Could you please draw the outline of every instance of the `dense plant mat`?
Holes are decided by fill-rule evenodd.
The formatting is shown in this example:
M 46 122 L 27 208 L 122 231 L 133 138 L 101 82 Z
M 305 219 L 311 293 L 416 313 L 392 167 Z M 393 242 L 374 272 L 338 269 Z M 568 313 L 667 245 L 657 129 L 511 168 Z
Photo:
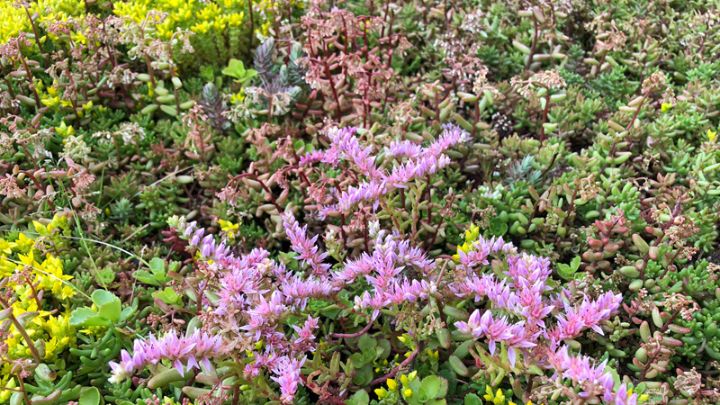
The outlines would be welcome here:
M 720 404 L 720 243 L 720 146 L 717 133 L 720 119 L 720 3 L 716 1 L 647 1 L 315 0 L 127 1 L 0 1 L 0 403 L 21 404 L 494 404 Z

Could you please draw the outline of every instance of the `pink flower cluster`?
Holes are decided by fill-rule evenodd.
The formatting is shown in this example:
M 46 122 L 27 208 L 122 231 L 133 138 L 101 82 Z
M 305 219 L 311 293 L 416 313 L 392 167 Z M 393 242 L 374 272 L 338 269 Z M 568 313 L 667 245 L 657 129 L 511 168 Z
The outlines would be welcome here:
M 468 134 L 457 126 L 445 124 L 441 136 L 426 148 L 408 141 L 394 141 L 383 153 L 388 157 L 405 157 L 407 160 L 394 166 L 389 170 L 377 166 L 373 157 L 371 147 L 362 147 L 356 136 L 357 130 L 353 128 L 334 129 L 326 133 L 332 143 L 327 150 L 311 152 L 300 159 L 300 166 L 309 166 L 315 163 L 323 163 L 336 167 L 343 161 L 349 162 L 359 174 L 367 179 L 342 190 L 334 189 L 336 202 L 320 208 L 320 216 L 324 218 L 334 213 L 348 214 L 357 204 L 368 203 L 375 209 L 379 206 L 379 198 L 397 189 L 405 188 L 413 181 L 433 174 L 450 163 L 450 158 L 443 152 L 469 139 Z
M 270 257 L 270 252 L 257 248 L 244 255 L 234 255 L 223 241 L 217 242 L 194 223 L 179 225 L 178 232 L 188 238 L 206 272 L 202 287 L 209 295 L 201 296 L 206 330 L 217 330 L 217 335 L 196 334 L 182 339 L 170 334 L 161 340 L 136 341 L 133 355 L 123 351 L 121 364 L 112 363 L 115 379 L 119 380 L 161 360 L 167 360 L 181 372 L 196 368 L 198 364 L 223 355 L 223 336 L 234 353 L 250 352 L 244 372 L 250 379 L 265 370 L 280 387 L 281 401 L 291 404 L 298 386 L 302 384 L 301 367 L 308 353 L 315 350 L 320 319 L 307 316 L 304 323 L 287 327 L 286 319 L 302 313 L 309 299 L 332 297 L 361 278 L 370 287 L 353 297 L 357 311 L 369 310 L 372 323 L 384 309 L 397 305 L 427 301 L 432 296 L 447 303 L 460 299 L 471 299 L 485 309 L 474 309 L 467 321 L 456 322 L 454 327 L 476 339 L 486 340 L 490 355 L 496 354 L 498 344 L 503 345 L 513 366 L 520 359 L 527 365 L 533 364 L 555 371 L 559 377 L 568 378 L 591 395 L 601 395 L 620 404 L 620 390 L 613 392 L 603 366 L 592 367 L 587 358 L 570 356 L 562 341 L 576 337 L 589 328 L 602 334 L 600 326 L 619 308 L 621 296 L 607 292 L 593 299 L 586 297 L 577 303 L 571 303 L 568 292 L 552 295 L 548 280 L 551 274 L 550 263 L 548 259 L 517 253 L 515 247 L 499 238 L 487 240 L 479 238 L 467 252 L 460 252 L 452 277 L 440 278 L 444 273 L 426 253 L 399 236 L 373 227 L 369 250 L 333 269 L 327 261 L 328 255 L 317 245 L 318 236 L 307 236 L 307 226 L 301 226 L 289 212 L 281 218 L 292 249 L 307 267 L 303 271 L 293 272 Z M 487 272 L 490 255 L 505 269 L 502 273 Z M 346 140 L 336 146 L 340 152 L 354 147 L 352 141 Z M 353 159 L 361 161 L 368 155 L 356 152 Z M 254 344 L 261 341 L 262 348 Z
M 201 365 L 210 369 L 210 359 L 225 355 L 224 345 L 222 337 L 197 331 L 191 335 L 182 337 L 178 336 L 175 331 L 170 331 L 160 340 L 152 336 L 147 339 L 135 340 L 132 355 L 125 350 L 121 351 L 121 363 L 111 362 L 110 366 L 112 370 L 112 382 L 119 382 L 147 366 L 157 364 L 162 360 L 168 360 L 178 372 L 182 375 L 187 371 L 197 368 Z
M 495 353 L 497 342 L 506 345 L 509 362 L 515 367 L 518 354 L 522 353 L 526 364 L 536 364 L 553 369 L 560 375 L 582 386 L 586 395 L 600 395 L 609 403 L 621 404 L 619 391 L 614 393 L 611 375 L 604 372 L 605 364 L 594 367 L 590 366 L 589 358 L 569 355 L 566 346 L 556 350 L 564 340 L 575 338 L 588 328 L 603 335 L 600 325 L 616 312 L 622 301 L 622 296 L 609 291 L 592 300 L 585 296 L 580 304 L 572 305 L 563 293 L 552 298 L 547 295 L 550 290 L 547 282 L 551 272 L 549 259 L 528 255 L 516 255 L 511 247 L 503 243 L 501 239 L 486 240 L 479 238 L 468 253 L 460 252 L 459 267 L 468 274 L 467 278 L 449 283 L 449 288 L 458 298 L 471 297 L 475 301 L 488 300 L 491 308 L 483 311 L 476 309 L 466 322 L 456 322 L 455 327 L 477 339 L 487 339 L 490 355 Z M 489 264 L 487 259 L 490 253 L 506 253 L 507 269 L 502 280 L 493 274 L 477 274 L 477 268 Z M 633 403 L 635 397 L 625 395 L 623 400 Z M 554 318 L 553 326 L 549 326 L 551 314 Z M 506 316 L 497 316 L 492 312 L 501 312 Z
M 298 254 L 300 259 L 312 268 L 314 274 L 319 275 L 326 275 L 330 265 L 323 262 L 327 256 L 327 253 L 318 253 L 318 248 L 316 244 L 318 237 L 317 235 L 309 239 L 306 234 L 307 230 L 307 225 L 301 228 L 296 219 L 288 213 L 283 215 L 283 223 L 287 236 L 291 243 L 293 251 Z
M 629 394 L 626 384 L 620 384 L 616 391 L 615 384 L 611 373 L 605 371 L 605 361 L 599 364 L 594 366 L 592 360 L 586 356 L 574 356 L 569 354 L 567 346 L 549 355 L 549 361 L 560 376 L 569 380 L 581 387 L 580 396 L 585 398 L 596 397 L 601 397 L 604 403 L 615 405 L 638 405 L 638 394 Z

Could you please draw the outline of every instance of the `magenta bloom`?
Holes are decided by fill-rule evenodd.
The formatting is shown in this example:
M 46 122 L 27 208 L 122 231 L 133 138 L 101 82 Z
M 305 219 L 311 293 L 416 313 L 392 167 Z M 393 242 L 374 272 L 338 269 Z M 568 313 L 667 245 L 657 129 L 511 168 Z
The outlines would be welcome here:
M 286 233 L 291 243 L 293 249 L 299 256 L 301 260 L 311 267 L 315 275 L 325 275 L 330 267 L 330 265 L 323 262 L 327 256 L 327 253 L 319 253 L 319 249 L 316 245 L 318 237 L 317 235 L 311 238 L 307 237 L 307 226 L 300 227 L 297 221 L 291 213 L 285 213 L 283 216 L 283 222 Z
M 499 240 L 486 240 L 480 238 L 469 252 L 459 252 L 459 268 L 468 273 L 467 277 L 451 282 L 448 287 L 458 297 L 474 298 L 475 302 L 485 301 L 494 310 L 507 315 L 499 318 L 494 317 L 490 310 L 475 310 L 466 322 L 456 322 L 455 326 L 461 331 L 471 335 L 476 339 L 486 339 L 489 353 L 494 355 L 498 341 L 506 346 L 510 364 L 515 364 L 518 353 L 524 353 L 530 356 L 556 349 L 563 340 L 576 337 L 588 328 L 602 334 L 600 324 L 610 318 L 618 310 L 622 297 L 618 294 L 607 292 L 593 301 L 586 297 L 576 308 L 560 298 L 547 296 L 550 289 L 547 282 L 551 272 L 549 260 L 525 254 L 518 255 L 512 247 Z M 478 269 L 489 264 L 488 258 L 490 254 L 506 254 L 507 271 L 501 276 L 492 273 L 477 275 Z M 567 370 L 575 370 L 574 363 L 566 360 Z M 551 326 L 554 317 L 555 325 Z
M 152 336 L 145 340 L 135 340 L 132 355 L 125 350 L 121 351 L 121 363 L 109 362 L 112 370 L 111 382 L 119 382 L 138 371 L 149 365 L 154 365 L 163 360 L 169 361 L 176 370 L 182 375 L 187 371 L 200 367 L 201 363 L 204 367 L 210 367 L 209 359 L 225 355 L 222 337 L 214 336 L 198 331 L 189 336 L 179 337 L 174 331 L 170 331 L 164 337 L 159 340 Z
M 308 353 L 313 353 L 320 342 L 321 319 L 307 315 L 307 306 L 311 297 L 331 301 L 339 298 L 354 302 L 354 310 L 368 315 L 372 323 L 386 309 L 407 304 L 421 306 L 433 298 L 452 306 L 457 299 L 464 300 L 471 313 L 467 320 L 454 323 L 454 327 L 486 345 L 488 353 L 493 356 L 503 355 L 513 368 L 519 362 L 553 371 L 557 378 L 567 379 L 582 397 L 614 404 L 636 404 L 637 396 L 627 395 L 627 386 L 616 387 L 604 364 L 594 365 L 588 357 L 570 354 L 562 341 L 575 338 L 591 329 L 598 334 L 603 332 L 601 326 L 618 310 L 622 297 L 610 291 L 595 297 L 571 297 L 568 291 L 556 292 L 550 279 L 552 272 L 549 259 L 518 253 L 514 246 L 500 239 L 478 239 L 449 269 L 441 267 L 422 250 L 395 233 L 371 226 L 366 250 L 331 268 L 327 254 L 318 247 L 318 236 L 310 234 L 289 212 L 281 218 L 292 249 L 305 266 L 305 270 L 295 272 L 274 259 L 267 250 L 256 248 L 246 254 L 236 255 L 222 242 L 216 243 L 214 237 L 192 223 L 183 225 L 177 232 L 187 238 L 200 264 L 203 322 L 217 332 L 217 337 L 198 332 L 184 338 L 172 332 L 159 339 L 136 340 L 132 354 L 123 350 L 119 363 L 111 363 L 114 381 L 119 381 L 161 361 L 168 362 L 182 374 L 225 356 L 221 335 L 234 334 L 235 360 L 247 353 L 243 371 L 248 379 L 266 372 L 278 386 L 282 403 L 291 404 L 302 381 L 302 366 Z M 394 175 L 405 180 L 424 172 L 423 163 L 437 155 L 438 161 L 428 166 L 429 170 L 442 161 L 442 151 L 463 137 L 461 132 L 446 127 L 446 133 L 428 147 L 396 144 L 393 153 L 406 159 L 389 174 L 375 166 L 368 149 L 360 147 L 352 131 L 337 132 L 329 136 L 334 143 L 324 154 L 313 155 L 311 160 L 335 164 L 345 160 L 381 173 L 346 191 L 345 197 L 363 188 L 377 194 L 369 200 L 360 195 L 350 203 L 340 201 L 333 207 L 350 210 L 353 205 L 371 202 L 398 186 L 387 182 Z M 288 327 L 288 321 L 299 316 L 306 321 Z
M 378 207 L 380 198 L 396 189 L 407 188 L 410 183 L 433 174 L 450 163 L 450 159 L 444 152 L 468 139 L 469 135 L 457 126 L 445 125 L 439 138 L 425 148 L 407 141 L 394 142 L 384 151 L 387 157 L 406 157 L 405 161 L 392 167 L 389 171 L 376 165 L 371 146 L 361 147 L 354 128 L 332 129 L 326 134 L 332 143 L 327 150 L 310 152 L 300 159 L 300 166 L 308 166 L 318 162 L 336 166 L 346 160 L 365 180 L 341 190 L 333 190 L 337 202 L 320 207 L 319 214 L 323 218 L 337 212 L 347 214 L 356 206 L 366 203 L 374 209 Z
M 614 388 L 614 381 L 611 373 L 605 371 L 605 362 L 601 363 L 597 365 L 593 365 L 591 359 L 585 356 L 574 356 L 569 354 L 568 347 L 566 345 L 556 352 L 549 352 L 549 361 L 554 367 L 559 377 L 566 378 L 579 386 L 584 390 L 579 394 L 585 397 L 598 396 L 602 397 L 604 402 L 608 404 L 619 405 L 635 405 L 639 402 L 637 394 L 628 395 L 627 387 L 625 384 L 621 384 L 616 391 Z
M 488 343 L 490 354 L 494 354 L 496 347 L 496 342 L 506 342 L 513 338 L 515 335 L 524 333 L 523 323 L 519 323 L 511 326 L 505 317 L 495 319 L 489 311 L 485 311 L 481 316 L 479 310 L 475 310 L 471 315 L 468 322 L 456 322 L 455 325 L 460 331 L 470 334 L 476 338 L 484 337 L 488 339 Z M 526 342 L 519 341 L 518 344 L 527 346 Z
M 296 359 L 291 359 L 287 357 L 282 357 L 277 361 L 273 372 L 276 376 L 271 379 L 279 384 L 281 392 L 281 399 L 284 404 L 292 404 L 299 384 L 301 384 L 301 368 L 305 361 L 305 357 L 300 360 Z

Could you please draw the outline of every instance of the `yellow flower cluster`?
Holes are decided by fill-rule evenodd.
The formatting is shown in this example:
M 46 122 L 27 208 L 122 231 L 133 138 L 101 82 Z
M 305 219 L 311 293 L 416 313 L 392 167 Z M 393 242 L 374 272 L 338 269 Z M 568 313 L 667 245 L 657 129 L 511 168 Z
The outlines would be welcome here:
M 25 331 L 33 341 L 43 341 L 42 346 L 36 347 L 45 359 L 51 360 L 75 342 L 75 331 L 69 324 L 70 312 L 66 309 L 48 308 L 48 300 L 53 299 L 64 303 L 75 294 L 75 290 L 68 282 L 72 277 L 63 273 L 62 261 L 50 253 L 43 252 L 43 246 L 57 245 L 64 242 L 58 236 L 69 231 L 67 217 L 56 215 L 48 225 L 37 222 L 33 222 L 35 232 L 21 233 L 13 240 L 0 238 L 0 276 L 9 280 L 7 286 L 13 290 L 14 300 L 11 305 L 13 316 L 23 323 Z M 31 351 L 26 340 L 13 324 L 10 329 L 5 342 L 8 348 L 9 358 L 26 358 L 31 356 Z M 2 377 L 7 376 L 8 370 L 2 369 Z
M 396 380 L 392 378 L 386 379 L 387 388 L 381 387 L 374 390 L 375 393 L 379 399 L 387 398 L 390 393 L 394 393 L 400 389 L 400 393 L 403 398 L 407 399 L 412 397 L 414 392 L 409 384 L 417 378 L 417 371 L 413 371 L 408 374 L 404 374 L 399 376 L 400 383 Z
M 642 395 L 638 395 L 638 402 L 640 403 L 644 403 L 648 401 L 649 399 L 649 395 L 647 394 L 640 394 Z M 630 389 L 627 390 L 627 395 L 629 399 L 632 395 L 633 395 L 634 391 L 631 387 Z
M 65 21 L 71 17 L 75 17 L 84 15 L 85 11 L 84 1 L 78 0 L 38 0 L 36 1 L 28 2 L 28 10 L 30 15 L 37 16 L 36 23 L 45 24 L 61 21 Z M 0 44 L 4 43 L 21 32 L 32 32 L 31 24 L 27 13 L 15 0 L 2 0 L 0 3 L 0 15 L 3 17 L 0 20 Z
M 717 138 L 717 132 L 711 129 L 708 129 L 706 133 L 707 138 L 710 143 L 715 142 L 715 141 Z
M 227 237 L 231 241 L 235 239 L 239 234 L 240 224 L 221 219 L 217 220 L 221 228 L 221 230 Z
M 453 257 L 454 261 L 458 261 L 460 252 L 467 253 L 472 249 L 473 243 L 477 241 L 479 237 L 480 233 L 479 227 L 475 225 L 471 225 L 469 229 L 465 231 L 465 236 L 464 243 L 457 246 L 457 253 Z
M 197 34 L 203 34 L 211 31 L 222 32 L 229 27 L 238 27 L 249 21 L 249 5 L 253 6 L 253 21 L 256 31 L 266 36 L 270 27 L 271 16 L 276 7 L 273 0 L 252 0 L 222 0 L 215 2 L 208 2 L 200 0 L 131 0 L 114 2 L 113 14 L 141 23 L 147 19 L 149 15 L 158 18 L 162 15 L 166 16 L 156 27 L 158 37 L 162 39 L 170 39 L 177 28 L 187 29 Z M 55 22 L 66 21 L 72 17 L 79 17 L 85 15 L 85 3 L 80 0 L 37 0 L 28 3 L 28 10 L 31 15 L 36 16 L 35 23 L 43 27 Z M 0 13 L 3 17 L 0 21 L 0 45 L 21 32 L 32 32 L 32 26 L 26 11 L 13 0 L 0 0 Z M 73 33 L 75 41 L 84 42 L 84 36 L 80 33 Z
M 4 43 L 17 34 L 22 31 L 26 31 L 29 25 L 29 21 L 24 11 L 19 8 L 14 6 L 15 1 L 2 1 L 0 4 L 0 13 L 3 17 L 0 21 L 0 43 Z
M 211 31 L 222 32 L 228 28 L 241 26 L 248 16 L 248 0 L 224 0 L 216 2 L 206 2 L 199 0 L 131 0 L 131 1 L 114 2 L 114 13 L 119 16 L 128 18 L 136 22 L 140 23 L 146 19 L 150 11 L 157 11 L 165 14 L 165 19 L 156 26 L 158 36 L 163 39 L 169 39 L 177 28 L 187 29 L 197 34 L 203 34 Z M 254 15 L 254 22 L 260 33 L 266 34 L 269 28 L 268 15 L 272 9 L 272 3 L 268 1 L 252 1 L 254 12 L 260 15 Z
M 518 405 L 511 400 L 507 399 L 501 389 L 497 389 L 496 392 L 493 392 L 493 388 L 488 385 L 486 389 L 485 393 L 483 397 L 487 402 L 488 404 L 497 405 Z M 525 405 L 533 405 L 532 401 L 528 401 Z

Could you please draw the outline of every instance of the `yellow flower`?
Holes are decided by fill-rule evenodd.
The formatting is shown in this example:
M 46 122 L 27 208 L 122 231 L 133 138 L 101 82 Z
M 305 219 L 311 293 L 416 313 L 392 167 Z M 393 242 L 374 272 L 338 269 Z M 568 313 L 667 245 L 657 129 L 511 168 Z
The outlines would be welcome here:
M 44 328 L 51 339 L 45 343 L 45 358 L 50 360 L 75 343 L 75 331 L 69 322 L 71 314 L 67 313 L 56 317 L 49 317 L 45 323 Z
M 404 397 L 404 398 L 408 398 L 412 397 L 413 393 L 413 390 L 410 388 L 405 388 L 402 393 Z
M 244 101 L 245 97 L 245 92 L 244 88 L 242 88 L 236 93 L 232 94 L 230 99 L 231 103 L 236 105 L 241 103 Z
M 15 245 L 13 242 L 10 242 L 4 239 L 0 238 L 0 253 L 3 253 L 7 255 L 12 253 L 12 250 Z
M 460 252 L 465 253 L 470 252 L 473 248 L 473 244 L 478 240 L 480 231 L 479 227 L 475 225 L 471 225 L 469 229 L 465 231 L 465 238 L 464 243 L 457 247 L 457 253 L 452 257 L 454 261 L 459 261 Z
M 706 135 L 709 141 L 714 143 L 717 138 L 717 132 L 712 130 L 713 129 L 708 129 L 706 133 Z
M 40 102 L 44 105 L 50 108 L 53 108 L 59 105 L 60 105 L 61 101 L 59 97 L 57 96 L 53 96 L 55 97 L 41 97 Z
M 473 242 L 477 240 L 479 236 L 479 231 L 480 231 L 479 227 L 475 225 L 471 225 L 469 229 L 465 231 L 465 238 L 466 242 Z
M 65 122 L 63 121 L 62 121 L 59 127 L 55 127 L 55 129 L 56 133 L 57 133 L 64 138 L 66 138 L 70 136 L 75 134 L 75 130 L 74 130 L 73 126 L 67 126 Z
M 495 405 L 505 405 L 505 397 L 503 392 L 499 388 L 493 395 L 493 389 L 488 384 L 486 387 L 486 393 L 483 397 L 488 401 L 491 402 Z
M 147 2 L 143 4 L 143 2 L 134 1 L 132 2 L 117 2 L 113 3 L 113 11 L 115 15 L 122 17 L 126 17 L 132 20 L 137 23 L 139 23 L 143 21 L 148 13 L 149 9 L 148 8 L 149 4 Z
M 387 385 L 391 392 L 396 390 L 398 385 L 396 380 L 389 378 L 387 381 Z
M 191 30 L 196 33 L 203 34 L 208 32 L 211 28 L 211 24 L 207 21 L 203 21 L 203 22 L 196 24 L 191 27 Z
M 15 241 L 16 251 L 21 252 L 27 252 L 34 246 L 35 242 L 33 239 L 27 237 L 24 233 L 20 233 L 18 239 Z
M 386 397 L 388 393 L 385 389 L 381 387 L 374 390 L 375 393 L 379 399 L 382 399 Z
M 673 107 L 672 104 L 665 102 L 664 101 L 661 105 L 661 110 L 664 114 L 665 113 L 671 109 Z
M 239 230 L 240 224 L 235 224 L 229 221 L 224 220 L 219 218 L 218 223 L 220 226 L 222 231 L 227 235 L 229 239 L 234 240 Z
M 227 22 L 229 26 L 240 26 L 242 23 L 244 18 L 244 14 L 242 13 L 232 13 L 228 15 L 227 16 Z
M 81 32 L 74 32 L 72 33 L 71 34 L 71 39 L 75 42 L 83 44 L 86 44 L 87 42 L 87 37 Z
M 15 36 L 21 31 L 25 31 L 30 28 L 27 18 L 24 14 L 24 11 L 19 7 L 14 7 L 14 2 L 10 1 L 0 2 L 0 14 L 3 18 L 0 22 L 0 43 L 6 43 L 11 38 Z
M 197 14 L 197 18 L 204 21 L 210 21 L 216 18 L 220 14 L 220 10 L 215 3 L 209 3 Z

